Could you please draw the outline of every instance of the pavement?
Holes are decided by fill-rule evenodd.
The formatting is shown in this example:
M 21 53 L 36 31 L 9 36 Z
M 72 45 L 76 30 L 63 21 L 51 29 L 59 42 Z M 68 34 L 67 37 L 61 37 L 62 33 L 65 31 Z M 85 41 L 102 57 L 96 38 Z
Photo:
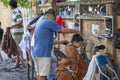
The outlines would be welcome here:
M 15 57 L 11 59 L 7 57 L 6 53 L 3 53 L 5 52 L 0 49 L 0 54 L 1 52 L 2 59 L 0 57 L 0 80 L 27 80 L 27 64 L 23 66 L 24 65 L 20 65 L 20 67 L 15 69 L 16 68 L 13 68 L 15 65 L 16 58 Z M 3 59 L 3 61 L 1 60 Z

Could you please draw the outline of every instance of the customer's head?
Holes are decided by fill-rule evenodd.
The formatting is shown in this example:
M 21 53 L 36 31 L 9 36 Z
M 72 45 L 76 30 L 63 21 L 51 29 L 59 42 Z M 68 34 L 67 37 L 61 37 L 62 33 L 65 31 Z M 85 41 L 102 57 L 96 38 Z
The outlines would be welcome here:
M 71 42 L 76 48 L 80 47 L 83 41 L 82 35 L 81 37 L 79 34 L 74 34 L 72 37 Z
M 17 8 L 17 1 L 15 0 L 10 0 L 9 3 L 10 8 L 13 9 Z
M 56 19 L 56 15 L 54 10 L 53 9 L 49 9 L 49 10 L 45 12 L 45 14 L 49 19 L 54 20 Z

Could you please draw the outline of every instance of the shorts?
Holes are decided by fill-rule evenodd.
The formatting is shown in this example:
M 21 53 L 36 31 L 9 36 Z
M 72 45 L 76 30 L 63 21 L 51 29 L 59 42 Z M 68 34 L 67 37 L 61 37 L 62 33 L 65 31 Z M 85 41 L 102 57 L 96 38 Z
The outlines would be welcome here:
M 12 34 L 12 36 L 16 43 L 18 51 L 17 55 L 20 56 L 20 54 L 22 58 L 23 57 L 23 53 L 19 45 L 19 44 L 21 41 L 22 37 L 22 33 L 20 34 Z
M 51 58 L 41 57 L 35 57 L 34 60 L 36 64 L 35 63 L 36 67 L 37 75 L 40 76 L 48 76 L 49 74 L 51 63 Z

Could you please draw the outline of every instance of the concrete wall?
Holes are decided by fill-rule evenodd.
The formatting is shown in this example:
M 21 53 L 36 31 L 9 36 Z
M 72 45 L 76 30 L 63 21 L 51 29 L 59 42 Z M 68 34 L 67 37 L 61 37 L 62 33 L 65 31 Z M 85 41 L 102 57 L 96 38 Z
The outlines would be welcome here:
M 9 7 L 8 8 L 4 7 L 2 3 L 0 1 L 0 20 L 2 23 L 2 27 L 5 31 L 6 27 L 7 27 L 11 25 L 11 11 Z
M 119 76 L 120 79 L 120 49 L 116 49 L 115 51 L 116 55 L 115 53 L 115 57 L 116 69 L 118 70 L 116 70 Z M 116 19 L 116 28 L 120 28 L 120 16 L 117 16 Z
M 5 30 L 6 28 L 7 27 L 11 25 L 11 11 L 10 7 L 7 7 L 7 8 L 3 6 L 3 5 L 0 1 L 0 20 L 2 23 L 2 28 Z M 22 13 L 23 19 L 24 30 L 26 30 L 26 26 L 29 21 L 31 21 L 31 17 L 32 13 L 30 10 L 30 9 L 23 8 L 19 7 L 19 9 L 20 9 Z M 5 31 L 4 31 L 4 32 L 5 32 Z

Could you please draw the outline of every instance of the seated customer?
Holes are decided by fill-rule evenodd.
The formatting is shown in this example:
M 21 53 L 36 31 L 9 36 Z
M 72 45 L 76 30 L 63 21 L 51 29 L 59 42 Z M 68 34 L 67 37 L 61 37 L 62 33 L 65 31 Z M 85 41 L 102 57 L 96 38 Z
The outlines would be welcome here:
M 77 50 L 77 47 L 78 49 L 81 45 L 83 41 L 83 38 L 78 34 L 74 34 L 72 38 L 70 43 L 66 45 L 65 50 L 66 53 L 68 58 L 68 63 L 69 61 L 68 65 L 70 69 L 71 71 L 72 69 L 73 75 L 74 80 L 83 80 L 84 75 L 85 76 L 88 66 L 84 59 L 83 58 Z

